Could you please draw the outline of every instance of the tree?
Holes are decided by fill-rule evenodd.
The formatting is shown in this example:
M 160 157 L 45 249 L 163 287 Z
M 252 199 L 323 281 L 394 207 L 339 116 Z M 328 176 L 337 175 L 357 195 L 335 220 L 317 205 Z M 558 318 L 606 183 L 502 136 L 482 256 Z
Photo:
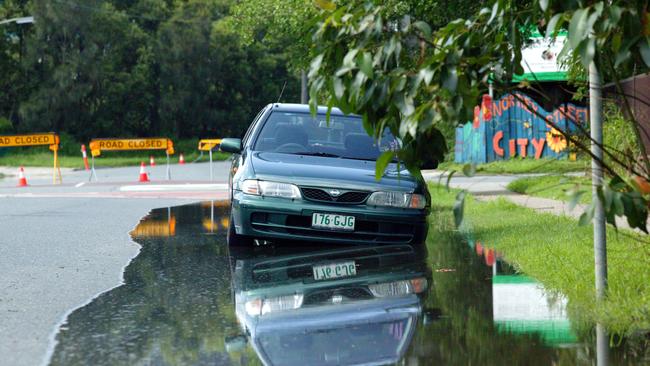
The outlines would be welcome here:
M 0 5 L 0 17 L 13 17 L 34 14 L 36 22 L 25 29 L 25 37 L 19 37 L 21 29 L 14 24 L 0 27 L 0 48 L 3 77 L 0 81 L 0 117 L 10 119 L 15 130 L 24 132 L 43 131 L 67 132 L 79 140 L 105 136 L 142 136 L 165 135 L 176 137 L 219 136 L 242 133 L 256 112 L 265 104 L 277 100 L 286 80 L 295 78 L 288 73 L 286 52 L 261 43 L 247 44 L 224 21 L 234 4 L 234 0 L 122 0 L 100 1 L 7 0 Z M 283 93 L 283 101 L 295 97 L 298 89 L 290 84 Z
M 33 73 L 36 85 L 29 98 L 22 103 L 20 110 L 23 121 L 19 128 L 24 131 L 43 130 L 66 131 L 74 132 L 76 136 L 88 137 L 105 134 L 123 133 L 131 128 L 142 131 L 149 128 L 147 110 L 141 106 L 146 105 L 151 97 L 146 84 L 148 73 L 146 62 L 151 54 L 146 45 L 146 35 L 124 13 L 116 11 L 110 3 L 97 1 L 88 3 L 82 6 L 74 3 L 53 3 L 41 1 L 34 4 L 36 34 L 29 47 L 29 72 Z
M 0 118 L 5 117 L 16 124 L 17 120 L 19 103 L 23 99 L 28 92 L 27 81 L 29 77 L 25 71 L 22 64 L 25 51 L 25 40 L 31 32 L 32 28 L 31 24 L 25 24 L 8 23 L 0 25 L 0 70 L 2 70 L 2 78 L 0 78 Z M 20 17 L 24 17 L 30 15 L 28 0 L 7 0 L 0 3 L 0 21 Z
M 561 28 L 569 29 L 569 38 L 564 55 L 573 54 L 585 68 L 593 59 L 600 69 L 608 69 L 614 81 L 621 79 L 616 68 L 627 63 L 643 62 L 645 67 L 650 66 L 649 16 L 644 1 L 589 2 L 544 0 L 529 2 L 498 0 L 467 19 L 457 19 L 437 30 L 424 21 L 408 16 L 394 17 L 387 8 L 374 1 L 353 0 L 333 10 L 321 10 L 321 20 L 313 38 L 318 53 L 311 63 L 310 78 L 311 105 L 320 103 L 340 107 L 344 112 L 362 114 L 368 131 L 379 139 L 379 132 L 387 127 L 404 141 L 404 147 L 397 153 L 411 170 L 417 171 L 424 156 L 444 157 L 440 130 L 469 120 L 480 95 L 486 91 L 489 77 L 502 92 L 523 85 L 512 85 L 513 75 L 522 75 L 521 51 L 531 29 L 539 28 L 550 37 Z M 647 216 L 647 201 L 628 177 L 620 177 L 611 167 L 607 170 L 613 178 L 601 193 L 605 199 L 607 219 L 612 224 L 616 215 L 625 215 L 630 225 L 644 230 Z M 377 171 L 383 171 L 390 158 L 388 152 L 378 160 Z M 570 141 L 587 153 L 589 148 L 562 130 Z M 638 175 L 644 174 L 635 167 L 625 167 Z M 614 161 L 618 165 L 626 162 Z

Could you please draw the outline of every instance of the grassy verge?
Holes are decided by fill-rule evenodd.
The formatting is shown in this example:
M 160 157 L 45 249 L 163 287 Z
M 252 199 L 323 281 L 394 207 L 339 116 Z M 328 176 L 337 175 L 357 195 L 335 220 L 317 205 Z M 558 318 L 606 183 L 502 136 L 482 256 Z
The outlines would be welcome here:
M 608 257 L 609 287 L 608 300 L 597 306 L 594 299 L 594 264 L 591 226 L 579 226 L 574 219 L 542 213 L 515 205 L 504 199 L 487 202 L 478 202 L 468 195 L 464 214 L 466 226 L 474 240 L 499 251 L 507 261 L 521 271 L 539 280 L 548 290 L 562 292 L 569 300 L 569 310 L 575 323 L 586 325 L 600 320 L 611 332 L 624 335 L 639 329 L 650 329 L 650 249 L 647 237 L 623 231 L 608 230 Z M 433 201 L 438 205 L 449 207 L 454 203 L 456 191 L 449 192 L 440 186 L 432 185 L 431 192 Z
M 503 161 L 496 161 L 484 164 L 477 165 L 477 174 L 513 174 L 536 173 L 554 173 L 558 174 L 562 173 L 586 171 L 589 167 L 589 161 L 582 159 L 575 161 L 571 161 L 567 159 L 560 160 L 554 159 L 512 159 Z M 444 162 L 439 165 L 439 170 L 462 170 L 463 164 L 458 164 L 451 162 Z
M 587 204 L 591 202 L 591 179 L 588 177 L 576 177 L 556 175 L 547 175 L 549 176 L 527 177 L 518 179 L 508 184 L 508 190 L 518 193 L 564 201 L 570 201 L 570 196 L 566 193 L 571 190 L 586 191 L 580 197 L 579 203 Z
M 50 167 L 53 163 L 53 153 L 46 147 L 31 147 L 27 148 L 19 148 L 5 149 L 0 157 L 0 166 L 13 166 Z M 157 150 L 147 151 L 104 151 L 95 161 L 95 167 L 116 167 L 137 165 L 143 161 L 148 164 L 150 155 L 154 157 L 157 164 L 164 164 L 166 160 L 165 152 Z M 184 154 L 185 161 L 189 163 L 197 159 L 201 155 L 197 148 L 198 140 L 192 139 L 175 142 L 175 154 L 169 158 L 172 163 L 178 163 L 180 152 Z M 80 145 L 76 143 L 63 147 L 59 154 L 60 166 L 68 168 L 83 168 L 82 154 L 79 150 Z M 212 160 L 226 160 L 230 154 L 215 152 Z M 208 153 L 204 152 L 202 161 L 208 161 Z M 90 161 L 90 150 L 88 154 Z

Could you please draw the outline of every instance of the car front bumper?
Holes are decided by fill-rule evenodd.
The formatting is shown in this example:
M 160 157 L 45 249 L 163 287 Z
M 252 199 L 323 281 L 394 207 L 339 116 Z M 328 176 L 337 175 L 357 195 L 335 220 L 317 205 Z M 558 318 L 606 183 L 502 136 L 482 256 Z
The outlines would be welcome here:
M 427 210 L 418 210 L 368 206 L 364 204 L 356 205 L 327 204 L 303 200 L 293 200 L 263 197 L 244 194 L 240 191 L 233 191 L 232 213 L 236 234 L 260 238 L 345 243 L 351 244 L 364 243 L 422 243 L 427 236 Z M 355 216 L 355 231 L 343 231 L 315 228 L 311 227 L 313 213 L 326 213 Z

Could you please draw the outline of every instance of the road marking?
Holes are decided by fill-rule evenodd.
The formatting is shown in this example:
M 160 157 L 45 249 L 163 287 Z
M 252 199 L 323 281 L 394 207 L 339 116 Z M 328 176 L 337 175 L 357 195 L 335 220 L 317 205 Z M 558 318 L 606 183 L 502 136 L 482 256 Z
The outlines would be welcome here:
M 88 198 L 92 199 L 99 198 L 129 199 L 136 198 L 149 198 L 182 199 L 206 201 L 215 200 L 222 200 L 227 199 L 227 191 L 213 192 L 198 191 L 194 192 L 172 192 L 89 192 L 67 193 L 28 193 L 6 194 L 0 194 L 0 198 Z
M 220 184 L 168 184 L 146 185 L 134 185 L 122 186 L 118 189 L 123 192 L 146 192 L 169 191 L 195 191 L 218 190 L 226 190 L 228 187 L 228 185 L 224 183 Z
M 82 187 L 85 183 L 86 182 L 81 182 L 75 185 L 76 188 Z

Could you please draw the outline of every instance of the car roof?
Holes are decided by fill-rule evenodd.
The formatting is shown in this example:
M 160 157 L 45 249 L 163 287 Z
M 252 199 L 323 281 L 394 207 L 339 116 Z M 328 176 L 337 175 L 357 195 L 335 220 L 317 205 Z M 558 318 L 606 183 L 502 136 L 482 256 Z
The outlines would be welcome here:
M 286 103 L 272 103 L 272 111 L 292 112 L 303 113 L 310 113 L 310 107 L 308 104 Z M 331 115 L 335 115 L 346 116 L 339 108 L 333 107 L 331 111 Z M 327 113 L 327 106 L 318 106 L 318 114 L 323 114 Z M 353 116 L 358 117 L 357 115 L 351 114 L 347 116 Z

